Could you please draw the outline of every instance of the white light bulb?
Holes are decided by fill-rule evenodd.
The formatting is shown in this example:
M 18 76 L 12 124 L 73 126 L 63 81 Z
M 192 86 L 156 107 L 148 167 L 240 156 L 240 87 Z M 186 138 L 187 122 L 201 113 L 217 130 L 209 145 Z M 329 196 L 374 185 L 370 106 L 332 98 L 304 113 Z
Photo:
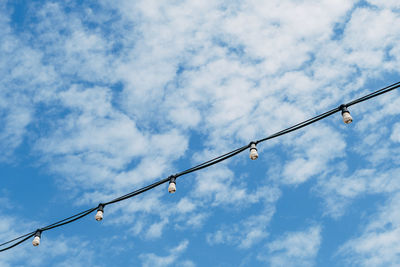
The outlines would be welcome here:
M 169 185 L 168 190 L 169 193 L 175 193 L 176 191 L 176 184 L 173 182 L 172 181 Z
M 95 216 L 95 218 L 97 221 L 101 221 L 103 218 L 103 211 L 99 210 L 98 210 Z
M 251 160 L 256 160 L 258 157 L 258 152 L 256 146 L 256 144 L 252 143 L 250 149 L 250 155 L 249 155 Z
M 33 246 L 38 246 L 40 243 L 40 237 L 39 236 L 35 236 L 32 242 Z
M 351 123 L 353 121 L 352 117 L 349 112 L 343 112 L 342 115 L 344 123 L 347 124 Z

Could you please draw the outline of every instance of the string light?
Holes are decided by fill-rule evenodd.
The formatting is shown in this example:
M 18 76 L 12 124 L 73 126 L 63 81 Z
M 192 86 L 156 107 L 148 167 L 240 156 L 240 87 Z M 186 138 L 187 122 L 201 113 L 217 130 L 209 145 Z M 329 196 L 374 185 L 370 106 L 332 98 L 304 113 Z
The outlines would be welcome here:
M 86 210 L 39 229 L 34 232 L 29 233 L 0 244 L 0 247 L 12 243 L 12 244 L 7 247 L 0 250 L 2 252 L 10 249 L 24 242 L 34 236 L 32 243 L 35 247 L 39 245 L 42 231 L 46 231 L 52 229 L 71 223 L 88 215 L 97 209 L 97 212 L 95 217 L 97 221 L 103 220 L 104 206 L 122 201 L 143 193 L 169 181 L 169 185 L 168 189 L 169 193 L 174 193 L 176 190 L 176 179 L 180 176 L 194 172 L 211 166 L 228 159 L 250 148 L 250 158 L 253 160 L 257 159 L 258 155 L 256 144 L 281 136 L 300 129 L 332 115 L 340 111 L 342 111 L 343 121 L 347 124 L 352 122 L 352 118 L 347 108 L 351 106 L 381 95 L 400 87 L 400 82 L 399 82 L 373 92 L 369 94 L 333 109 L 302 122 L 264 138 L 256 141 L 227 153 L 207 161 L 164 179 L 158 181 L 112 200 L 101 204 L 97 207 Z
M 42 231 L 41 230 L 37 230 L 34 236 L 34 238 L 32 242 L 33 246 L 39 246 L 40 242 L 41 236 Z
M 99 204 L 96 215 L 95 214 L 95 218 L 97 221 L 101 221 L 103 218 L 104 209 L 104 205 L 103 204 Z
M 353 120 L 351 115 L 350 114 L 350 113 L 345 105 L 341 105 L 340 107 L 341 109 L 341 113 L 343 118 L 343 122 L 346 124 L 350 124 Z
M 255 142 L 251 142 L 250 147 L 250 152 L 249 156 L 251 160 L 256 160 L 258 157 L 258 152 L 256 147 L 256 143 Z
M 175 193 L 176 191 L 176 178 L 175 176 L 171 176 L 169 182 L 168 192 L 171 193 Z

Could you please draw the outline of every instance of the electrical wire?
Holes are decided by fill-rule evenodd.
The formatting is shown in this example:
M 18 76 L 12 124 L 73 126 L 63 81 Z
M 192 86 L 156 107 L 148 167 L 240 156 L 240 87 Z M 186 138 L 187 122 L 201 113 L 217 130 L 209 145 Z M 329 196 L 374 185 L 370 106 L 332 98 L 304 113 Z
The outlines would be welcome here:
M 8 247 L 1 249 L 0 248 L 0 252 L 2 252 L 10 249 L 24 242 L 29 239 L 35 235 L 35 233 L 28 235 L 24 235 L 26 236 L 27 236 L 27 237 L 20 241 L 15 243 L 12 245 L 11 245 Z
M 233 157 L 249 148 L 252 143 L 258 144 L 266 141 L 289 133 L 300 129 L 323 119 L 341 111 L 342 107 L 348 107 L 368 100 L 396 89 L 400 87 L 400 82 L 398 82 L 378 90 L 345 104 L 343 104 L 338 107 L 292 126 L 266 137 L 250 143 L 246 145 L 222 155 L 214 158 L 171 176 L 163 179 L 119 197 L 104 203 L 99 204 L 104 206 L 116 203 L 133 197 L 143 193 L 169 181 L 170 181 L 171 177 L 175 178 L 209 167 Z M 39 229 L 37 231 L 46 231 L 71 223 L 87 216 L 98 208 L 98 206 L 81 212 L 61 220 Z M 36 232 L 34 231 L 0 244 L 0 247 L 11 243 L 21 239 L 23 239 L 7 247 L 0 250 L 0 252 L 10 249 L 24 242 L 35 235 Z
M 380 95 L 391 91 L 400 87 L 400 82 L 396 82 L 398 83 L 395 83 L 386 87 L 371 93 L 367 95 L 352 101 L 344 105 L 347 107 L 360 103 L 375 97 Z
M 64 219 L 62 223 L 60 222 L 51 226 L 50 226 L 43 228 L 39 229 L 42 231 L 46 231 L 55 228 L 71 223 L 88 215 L 97 209 L 97 207 L 90 209 L 84 212 L 78 213 L 82 215 L 76 216 L 78 215 L 72 216 L 70 216 L 74 218 L 68 220 Z
M 337 112 L 341 110 L 340 109 L 339 107 L 319 115 L 307 120 L 302 122 L 283 130 L 273 134 L 265 138 L 258 140 L 255 142 L 256 144 L 272 139 L 291 132 L 297 130 L 298 130 L 306 126 L 316 122 L 325 118 L 332 115 Z
M 8 241 L 1 244 L 0 245 L 1 246 L 3 246 L 7 244 L 15 241 L 22 238 L 27 236 L 29 235 L 33 235 L 36 231 L 29 233 L 13 239 Z
M 181 172 L 175 175 L 177 177 L 197 171 L 208 167 L 216 164 L 220 162 L 230 158 L 242 152 L 250 147 L 250 144 L 249 144 L 230 152 L 203 163 L 196 166 L 187 170 Z
M 97 208 L 93 208 L 86 210 L 79 213 L 66 218 L 54 223 L 49 225 L 42 228 L 40 229 L 44 231 L 47 230 L 52 229 L 56 227 L 62 223 L 66 222 L 67 221 L 73 220 L 74 218 L 87 213 L 87 215 L 94 211 Z

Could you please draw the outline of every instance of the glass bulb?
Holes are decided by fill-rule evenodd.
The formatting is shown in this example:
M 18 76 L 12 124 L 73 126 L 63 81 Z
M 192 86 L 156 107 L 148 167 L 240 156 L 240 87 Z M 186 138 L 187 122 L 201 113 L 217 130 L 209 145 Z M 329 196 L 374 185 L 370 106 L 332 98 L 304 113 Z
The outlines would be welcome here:
M 32 242 L 33 246 L 38 246 L 40 243 L 40 237 L 39 236 L 35 236 Z
M 344 123 L 348 124 L 352 122 L 353 121 L 352 117 L 349 112 L 343 112 L 343 115 L 342 113 Z
M 258 153 L 256 149 L 251 149 L 250 152 L 250 159 L 252 160 L 256 160 L 258 157 Z
M 250 155 L 249 155 L 251 160 L 256 160 L 258 157 L 258 152 L 256 146 L 255 142 L 254 144 L 253 142 L 250 147 Z
M 95 216 L 95 218 L 97 221 L 101 221 L 103 218 L 103 211 L 99 210 L 99 212 L 98 210 Z
M 175 193 L 176 191 L 176 184 L 172 182 L 172 183 L 169 184 L 168 191 L 170 193 Z

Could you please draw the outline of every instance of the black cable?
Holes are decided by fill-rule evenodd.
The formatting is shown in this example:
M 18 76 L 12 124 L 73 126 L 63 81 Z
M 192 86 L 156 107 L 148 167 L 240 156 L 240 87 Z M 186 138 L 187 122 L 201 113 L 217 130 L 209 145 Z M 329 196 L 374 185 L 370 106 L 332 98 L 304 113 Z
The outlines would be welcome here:
M 112 204 L 118 202 L 132 197 L 145 192 L 164 183 L 169 181 L 170 178 L 166 178 L 164 179 L 147 186 L 134 191 L 123 196 L 110 201 L 102 204 L 107 205 Z
M 399 88 L 400 86 L 400 82 L 396 82 L 398 83 L 395 83 L 386 87 L 371 93 L 367 95 L 352 101 L 344 105 L 347 107 L 360 103 L 375 97 L 393 90 Z
M 193 172 L 191 171 L 196 170 L 207 164 L 217 160 L 221 158 L 226 157 L 244 148 L 248 148 L 249 146 L 247 145 L 229 152 L 225 154 L 212 159 L 208 161 L 207 161 L 195 166 L 183 171 L 175 175 L 177 176 L 181 176 L 188 173 Z
M 18 237 L 8 241 L 4 243 L 0 244 L 0 246 L 3 246 L 7 244 L 15 241 L 22 238 L 35 233 L 36 231 L 29 233 Z
M 90 212 L 88 213 L 94 212 L 92 211 L 96 209 L 97 208 L 93 208 L 86 210 L 71 216 L 59 221 L 49 225 L 42 228 L 40 228 L 44 231 L 48 229 L 52 229 L 52 227 L 56 225 L 64 222 L 71 219 L 76 217 L 84 213 Z
M 283 130 L 273 134 L 265 138 L 259 140 L 255 142 L 257 144 L 263 142 L 267 140 L 272 139 L 291 132 L 299 129 L 323 119 L 341 110 L 340 109 L 339 107 L 329 111 L 312 118 Z
M 28 236 L 22 240 L 8 247 L 1 249 L 0 248 L 0 252 L 2 252 L 12 248 L 24 242 L 34 236 L 36 232 L 33 233 L 29 235 L 27 234 Z
M 228 159 L 242 152 L 250 147 L 250 144 L 230 152 L 222 156 L 218 157 L 214 159 L 198 165 L 197 166 L 181 172 L 176 175 L 174 175 L 178 177 L 192 172 L 200 170 L 204 168 L 209 167 L 227 159 Z
M 62 222 L 64 223 L 54 224 L 52 226 L 40 229 L 40 230 L 45 231 L 55 228 L 71 223 L 88 215 L 97 209 L 97 207 L 94 208 L 90 209 L 89 210 L 82 214 L 82 213 L 83 212 L 79 213 L 83 215 L 81 215 L 77 217 L 76 216 L 72 219 L 67 221 Z
M 347 107 L 357 104 L 396 89 L 400 87 L 400 81 L 391 85 L 381 89 L 333 109 L 307 120 L 285 129 L 259 140 L 253 142 L 256 144 L 275 138 L 307 126 L 334 114 L 341 110 L 342 106 Z M 250 147 L 251 143 L 242 147 L 207 161 L 171 176 L 174 178 L 209 167 L 232 157 L 242 152 Z M 104 206 L 122 201 L 145 192 L 169 181 L 172 178 L 168 177 L 149 185 L 107 202 L 100 204 Z M 38 230 L 45 231 L 50 230 L 73 222 L 82 218 L 88 215 L 97 209 L 97 207 L 95 207 L 79 213 L 42 228 Z M 22 243 L 35 235 L 36 231 L 35 231 L 16 238 L 1 244 L 0 245 L 1 246 L 5 245 L 22 238 L 25 238 L 10 246 L 0 250 L 0 252 L 10 249 Z

